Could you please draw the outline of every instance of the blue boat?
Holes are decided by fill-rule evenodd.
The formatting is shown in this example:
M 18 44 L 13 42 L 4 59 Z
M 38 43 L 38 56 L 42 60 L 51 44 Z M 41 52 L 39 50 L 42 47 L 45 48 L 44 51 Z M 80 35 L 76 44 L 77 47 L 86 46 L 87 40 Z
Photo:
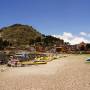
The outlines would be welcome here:
M 85 61 L 90 61 L 90 58 L 89 58 Z

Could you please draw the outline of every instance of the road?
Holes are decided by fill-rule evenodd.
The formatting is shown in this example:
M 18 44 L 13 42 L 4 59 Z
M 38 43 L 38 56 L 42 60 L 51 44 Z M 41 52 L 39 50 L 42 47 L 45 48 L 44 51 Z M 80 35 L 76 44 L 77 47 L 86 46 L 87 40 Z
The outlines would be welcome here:
M 52 61 L 47 64 L 43 65 L 30 66 L 24 67 L 13 68 L 9 68 L 5 67 L 5 70 L 1 72 L 0 73 L 0 90 L 90 90 L 90 64 L 85 63 L 86 56 L 84 55 L 69 55 L 66 57 L 60 58 L 56 60 Z

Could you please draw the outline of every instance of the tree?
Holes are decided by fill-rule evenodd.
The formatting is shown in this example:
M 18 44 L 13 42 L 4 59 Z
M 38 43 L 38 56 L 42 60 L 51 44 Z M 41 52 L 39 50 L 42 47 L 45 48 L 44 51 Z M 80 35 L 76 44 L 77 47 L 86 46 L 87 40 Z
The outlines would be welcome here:
M 41 42 L 42 41 L 41 37 L 37 37 L 36 40 L 36 42 Z
M 47 46 L 54 46 L 56 44 L 63 44 L 63 40 L 60 39 L 49 35 L 47 36 L 45 36 L 43 40 L 44 45 Z
M 0 49 L 1 51 L 4 47 L 3 44 L 3 40 L 4 39 L 0 38 Z
M 87 50 L 90 50 L 90 44 L 87 44 L 86 47 Z
M 85 50 L 85 46 L 83 45 L 81 45 L 80 50 L 83 51 Z
M 9 46 L 10 43 L 8 42 L 10 41 L 4 40 L 1 38 L 0 39 L 0 50 L 2 50 L 8 46 Z
M 9 46 L 9 41 L 5 40 L 4 42 L 3 40 L 3 46 L 5 47 Z
M 34 39 L 30 39 L 29 41 L 29 45 L 34 45 L 36 41 Z

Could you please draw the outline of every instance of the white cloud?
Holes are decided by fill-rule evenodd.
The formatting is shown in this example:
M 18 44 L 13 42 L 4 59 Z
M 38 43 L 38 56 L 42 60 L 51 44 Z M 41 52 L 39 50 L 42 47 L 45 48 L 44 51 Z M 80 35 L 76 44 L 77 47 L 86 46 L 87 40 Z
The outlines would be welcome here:
M 67 32 L 65 32 L 61 35 L 52 35 L 55 37 L 62 39 L 66 42 L 68 42 L 73 45 L 74 44 L 78 44 L 82 42 L 89 43 L 90 43 L 90 40 L 89 40 L 84 37 L 83 38 L 84 32 L 82 36 L 76 36 L 71 33 Z
M 78 44 L 82 42 L 89 43 L 90 41 L 88 40 L 83 37 L 75 37 L 69 42 L 72 44 Z
M 88 34 L 84 32 L 80 32 L 80 35 L 85 36 Z
M 73 38 L 73 37 L 72 33 L 65 32 L 64 31 L 63 36 L 69 38 Z

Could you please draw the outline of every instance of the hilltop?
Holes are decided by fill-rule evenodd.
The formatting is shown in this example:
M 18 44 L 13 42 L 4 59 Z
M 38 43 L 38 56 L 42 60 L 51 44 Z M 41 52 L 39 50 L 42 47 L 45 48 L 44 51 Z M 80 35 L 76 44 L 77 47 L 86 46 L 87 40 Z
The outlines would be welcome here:
M 19 24 L 13 24 L 15 25 L 8 26 L 0 29 L 0 32 L 3 39 L 7 40 L 12 43 L 18 44 L 18 45 L 22 44 L 26 45 L 27 43 L 28 45 L 31 39 L 36 39 L 38 37 L 42 37 L 42 34 L 35 29 L 31 26 Z

